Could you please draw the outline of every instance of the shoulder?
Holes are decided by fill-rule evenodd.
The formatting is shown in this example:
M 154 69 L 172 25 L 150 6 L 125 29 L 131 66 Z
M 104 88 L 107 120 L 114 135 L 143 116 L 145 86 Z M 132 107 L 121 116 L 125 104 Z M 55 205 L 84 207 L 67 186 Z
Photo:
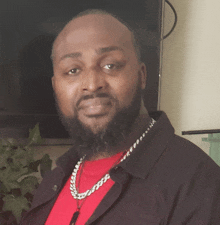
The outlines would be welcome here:
M 194 196 L 203 197 L 201 196 L 214 195 L 215 190 L 220 190 L 220 167 L 204 152 L 198 147 L 189 141 L 177 136 L 175 134 L 168 144 L 165 150 L 158 161 L 153 170 L 154 172 L 152 176 L 156 179 L 156 176 L 161 178 L 157 181 L 162 188 L 162 189 L 166 189 L 171 191 L 172 193 L 176 193 L 181 190 L 181 192 L 186 194 L 186 195 L 190 193 Z
M 188 168 L 187 167 L 192 169 L 197 166 L 202 164 L 207 165 L 209 165 L 210 170 L 211 168 L 216 170 L 220 172 L 220 167 L 201 149 L 197 146 L 191 142 L 183 138 L 176 135 L 174 135 L 173 139 L 170 140 L 164 154 L 165 156 L 167 153 L 167 159 L 176 162 L 175 164 L 179 165 L 180 166 L 184 166 L 186 170 Z
M 204 152 L 198 147 L 189 141 L 175 135 L 168 145 L 158 164 L 155 168 L 156 173 L 161 178 L 159 182 L 155 176 L 154 180 L 160 188 L 161 197 L 164 201 L 169 209 L 173 207 L 173 203 L 177 205 L 176 211 L 173 216 L 173 221 L 182 221 L 181 218 L 186 219 L 190 214 L 193 215 L 191 224 L 208 224 L 203 221 L 209 221 L 210 217 L 215 221 L 219 222 L 220 202 L 220 167 Z M 218 224 L 214 222 L 210 224 Z

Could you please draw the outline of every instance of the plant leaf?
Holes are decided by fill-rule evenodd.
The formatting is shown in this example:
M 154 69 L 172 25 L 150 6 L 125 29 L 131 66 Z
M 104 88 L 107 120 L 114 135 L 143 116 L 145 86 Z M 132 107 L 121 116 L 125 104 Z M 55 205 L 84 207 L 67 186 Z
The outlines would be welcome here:
M 5 186 L 2 181 L 0 181 L 0 199 L 1 199 L 1 195 L 2 193 L 7 193 L 7 188 Z M 2 206 L 0 205 L 0 206 Z M 1 207 L 0 208 L 1 208 Z
M 34 154 L 36 153 L 34 148 L 30 147 L 31 146 L 26 146 L 22 149 L 26 152 L 26 155 L 27 165 L 34 161 Z
M 8 154 L 7 153 L 3 153 L 2 155 L 1 153 L 0 162 L 0 168 L 6 167 L 8 165 L 7 162 Z
M 31 162 L 28 166 L 28 173 L 38 172 L 38 167 L 41 161 L 42 160 L 38 160 Z
M 8 139 L 2 139 L 2 145 L 5 146 L 11 146 L 9 147 L 13 146 L 16 146 L 17 144 L 17 143 L 16 139 L 10 138 L 6 138 Z
M 35 190 L 39 183 L 38 184 L 38 179 L 34 176 L 29 176 L 25 178 L 20 182 L 20 186 L 22 195 L 25 195 L 27 193 L 31 193 Z
M 20 177 L 28 173 L 28 168 L 23 168 L 18 171 L 15 171 L 10 168 L 10 167 L 3 170 L 1 170 L 0 173 L 0 179 L 4 186 L 7 190 L 9 192 L 12 190 L 10 189 L 20 188 L 20 186 L 18 182 L 17 181 Z
M 14 152 L 12 156 L 10 157 L 10 161 L 7 161 L 8 163 L 12 169 L 18 171 L 22 169 L 23 167 L 27 165 L 27 156 L 26 152 L 22 149 L 18 147 Z
M 22 211 L 25 210 L 27 211 L 29 208 L 28 200 L 25 197 L 21 196 L 16 197 L 12 195 L 6 195 L 3 199 L 4 203 L 2 211 L 11 211 L 15 217 L 18 223 L 20 221 L 21 217 Z
M 24 175 L 26 175 L 28 172 L 28 168 L 26 167 L 22 167 L 24 168 L 21 168 L 17 171 L 15 171 L 11 170 L 10 173 L 8 180 L 12 180 L 13 182 L 13 180 L 17 181 L 18 179 Z
M 50 158 L 48 154 L 46 154 L 42 157 L 40 165 L 40 172 L 42 177 L 44 177 L 45 172 L 50 171 L 51 171 L 52 164 L 52 160 Z
M 40 135 L 39 123 L 37 123 L 33 129 L 29 129 L 29 141 L 30 141 L 29 145 L 35 143 L 41 143 L 43 141 Z

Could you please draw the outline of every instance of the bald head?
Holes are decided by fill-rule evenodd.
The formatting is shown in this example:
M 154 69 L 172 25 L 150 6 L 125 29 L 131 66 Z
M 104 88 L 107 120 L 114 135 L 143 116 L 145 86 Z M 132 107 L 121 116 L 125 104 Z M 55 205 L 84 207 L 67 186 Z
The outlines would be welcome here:
M 77 15 L 68 23 L 66 25 L 63 29 L 57 36 L 54 42 L 52 50 L 51 58 L 54 62 L 54 58 L 56 54 L 56 48 L 62 39 L 65 39 L 66 35 L 73 31 L 85 29 L 90 29 L 90 30 L 94 29 L 94 32 L 98 32 L 98 30 L 100 31 L 99 35 L 102 35 L 104 39 L 106 34 L 111 35 L 113 39 L 118 38 L 120 35 L 120 39 L 123 39 L 129 43 L 133 49 L 136 55 L 139 62 L 140 62 L 140 48 L 135 34 L 129 26 L 115 16 L 105 11 L 101 10 L 91 9 L 93 10 L 87 10 L 82 12 Z M 104 36 L 102 31 L 107 31 Z M 72 42 L 74 42 L 74 39 L 72 39 Z

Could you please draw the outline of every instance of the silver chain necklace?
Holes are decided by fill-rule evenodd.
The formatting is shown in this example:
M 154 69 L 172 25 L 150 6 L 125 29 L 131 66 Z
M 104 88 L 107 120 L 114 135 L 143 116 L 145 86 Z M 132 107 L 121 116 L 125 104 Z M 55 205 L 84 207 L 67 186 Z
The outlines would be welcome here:
M 79 194 L 76 188 L 76 179 L 77 173 L 83 160 L 84 160 L 85 156 L 81 158 L 75 166 L 74 170 L 73 170 L 70 182 L 70 190 L 72 195 L 74 199 L 79 200 L 81 200 L 85 198 L 90 195 L 101 187 L 110 177 L 109 173 L 105 174 L 105 176 L 100 179 L 93 187 L 85 192 Z M 130 155 L 140 142 L 141 141 L 142 141 L 145 136 L 153 126 L 156 121 L 153 119 L 151 119 L 151 122 L 148 128 L 147 129 L 136 141 L 125 154 L 121 160 L 119 161 L 121 162 L 125 160 Z

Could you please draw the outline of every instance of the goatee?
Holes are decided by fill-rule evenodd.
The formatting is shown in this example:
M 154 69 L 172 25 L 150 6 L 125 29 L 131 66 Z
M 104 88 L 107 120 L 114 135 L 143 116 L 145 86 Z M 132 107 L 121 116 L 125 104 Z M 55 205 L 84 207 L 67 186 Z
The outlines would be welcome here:
M 78 153 L 79 157 L 86 156 L 86 160 L 90 160 L 100 155 L 111 156 L 122 150 L 117 149 L 117 145 L 126 141 L 126 137 L 131 133 L 131 128 L 139 114 L 141 103 L 141 90 L 138 84 L 136 92 L 132 101 L 129 107 L 126 107 L 116 113 L 116 114 L 106 127 L 106 128 L 102 130 L 97 133 L 93 133 L 91 129 L 82 124 L 77 117 L 68 117 L 64 116 L 59 108 L 57 102 L 57 107 L 60 118 L 67 131 L 68 131 L 73 141 L 74 148 Z

